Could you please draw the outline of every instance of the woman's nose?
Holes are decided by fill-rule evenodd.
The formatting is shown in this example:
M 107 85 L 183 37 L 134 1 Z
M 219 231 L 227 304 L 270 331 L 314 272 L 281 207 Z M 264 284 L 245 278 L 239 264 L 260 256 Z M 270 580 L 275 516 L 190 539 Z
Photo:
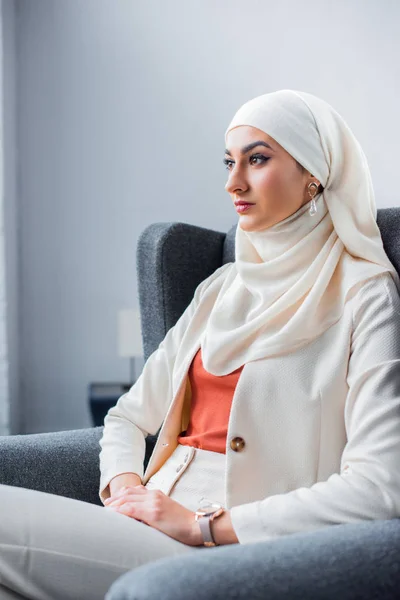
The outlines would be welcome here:
M 226 183 L 225 188 L 226 191 L 231 194 L 238 192 L 242 193 L 243 191 L 247 189 L 247 184 L 244 179 L 242 175 L 237 171 L 230 174 Z

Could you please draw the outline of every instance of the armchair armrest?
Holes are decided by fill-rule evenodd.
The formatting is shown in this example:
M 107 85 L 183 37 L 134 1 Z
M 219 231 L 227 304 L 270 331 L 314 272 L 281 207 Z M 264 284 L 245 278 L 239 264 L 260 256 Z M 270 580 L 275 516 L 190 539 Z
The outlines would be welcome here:
M 91 428 L 45 433 L 4 436 L 0 436 L 0 484 L 9 485 L 42 491 L 72 498 L 95 504 L 102 505 L 98 493 L 100 477 L 99 462 L 100 447 L 99 442 L 102 435 L 103 426 Z M 155 442 L 155 436 L 147 436 L 146 441 L 145 465 L 146 467 Z
M 45 433 L 4 436 L 0 436 L 0 483 L 42 491 L 73 498 L 96 504 L 101 504 L 98 494 L 98 489 L 100 473 L 99 468 L 99 440 L 102 434 L 103 426 L 93 428 Z
M 189 589 L 196 589 L 196 600 L 246 600 L 250 598 L 257 600 L 267 598 L 271 600 L 333 600 L 339 598 L 343 600 L 376 600 L 397 600 L 400 583 L 400 518 L 389 520 L 380 520 L 330 526 L 318 530 L 289 535 L 273 541 L 226 545 L 219 547 L 161 559 L 143 565 L 127 572 L 114 581 L 105 596 L 105 600 L 150 600 L 161 596 L 165 600 L 186 600 Z

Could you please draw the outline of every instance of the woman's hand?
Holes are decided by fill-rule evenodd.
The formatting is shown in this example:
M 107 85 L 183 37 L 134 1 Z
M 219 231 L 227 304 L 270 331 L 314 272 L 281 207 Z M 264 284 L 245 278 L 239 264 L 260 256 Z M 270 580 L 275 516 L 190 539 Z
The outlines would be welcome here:
M 141 477 L 137 474 L 132 472 L 126 472 L 116 476 L 112 479 L 109 484 L 109 493 L 111 497 L 120 489 L 124 486 L 133 486 L 142 485 L 142 481 Z
M 136 486 L 124 486 L 104 502 L 105 507 L 116 511 L 143 522 L 148 525 L 183 543 L 193 546 L 202 545 L 202 538 L 199 526 L 195 518 L 195 513 L 180 504 L 159 490 L 150 490 L 141 484 Z

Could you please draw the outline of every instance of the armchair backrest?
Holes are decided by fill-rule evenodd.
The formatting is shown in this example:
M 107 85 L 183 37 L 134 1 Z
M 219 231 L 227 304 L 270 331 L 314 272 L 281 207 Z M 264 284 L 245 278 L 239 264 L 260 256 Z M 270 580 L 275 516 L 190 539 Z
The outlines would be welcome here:
M 235 260 L 235 236 L 237 224 L 232 226 L 226 233 L 179 222 L 155 223 L 147 227 L 140 235 L 137 247 L 137 265 L 138 289 L 144 353 L 144 361 L 154 352 L 169 330 L 177 321 L 192 299 L 196 286 L 222 265 Z M 380 229 L 385 251 L 398 272 L 400 273 L 400 207 L 377 209 L 377 223 Z

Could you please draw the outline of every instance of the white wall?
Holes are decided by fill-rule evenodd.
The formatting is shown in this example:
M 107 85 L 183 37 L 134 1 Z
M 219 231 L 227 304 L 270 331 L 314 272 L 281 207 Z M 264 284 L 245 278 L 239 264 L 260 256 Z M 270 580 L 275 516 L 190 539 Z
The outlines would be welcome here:
M 135 253 L 138 236 L 153 221 L 182 221 L 224 231 L 238 221 L 225 188 L 226 173 L 223 163 L 224 131 L 238 106 L 256 95 L 283 88 L 299 89 L 321 96 L 340 112 L 362 144 L 370 164 L 379 208 L 400 204 L 397 188 L 398 97 L 400 92 L 398 27 L 400 6 L 396 0 L 233 1 L 136 0 L 19 0 L 17 15 L 17 62 L 21 277 L 21 322 L 20 343 L 23 392 L 22 430 L 29 433 L 90 426 L 86 387 L 90 381 L 125 380 L 129 372 L 128 361 L 117 356 L 117 310 L 137 305 Z

